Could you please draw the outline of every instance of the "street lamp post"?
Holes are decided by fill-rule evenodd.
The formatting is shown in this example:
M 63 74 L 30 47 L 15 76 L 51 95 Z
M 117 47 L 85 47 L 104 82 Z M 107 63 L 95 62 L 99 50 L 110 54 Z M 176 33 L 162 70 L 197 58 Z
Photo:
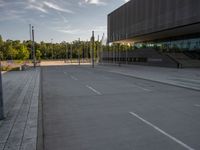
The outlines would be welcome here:
M 107 40 L 107 46 L 108 56 L 108 60 L 107 60 L 109 64 L 110 62 L 110 47 L 108 42 Z
M 94 38 L 94 31 L 92 31 L 92 68 L 94 68 L 94 47 L 95 49 L 94 41 L 95 43 Z
M 51 39 L 51 43 L 52 53 L 52 61 L 53 59 L 53 39 Z
M 36 61 L 35 50 L 35 46 L 34 43 L 35 45 L 34 40 L 34 26 L 32 26 L 32 42 L 33 56 L 34 68 L 36 67 Z
M 3 90 L 2 87 L 3 89 L 2 84 L 2 80 L 1 69 L 0 72 L 0 120 L 4 119 L 4 113 L 3 100 Z M 1 68 L 1 60 L 0 62 L 0 70 Z
M 118 65 L 121 66 L 121 57 L 120 44 L 118 42 Z
M 97 58 L 96 62 L 99 63 L 100 59 L 100 47 L 99 43 L 100 45 L 99 40 L 99 34 L 97 37 L 96 48 Z
M 125 49 L 126 53 L 126 64 L 128 64 L 128 59 L 127 61 L 128 57 L 127 59 L 128 55 L 128 49 L 127 48 Z M 124 46 L 123 44 L 123 48 L 124 50 Z
M 29 28 L 30 32 L 29 30 L 30 34 L 30 42 L 32 42 L 32 26 L 33 25 L 29 24 Z M 33 59 L 33 54 L 32 43 L 31 46 L 31 59 Z
M 67 63 L 68 59 L 68 49 L 67 51 L 68 47 L 66 42 L 64 42 L 65 46 L 65 56 L 66 54 L 65 59 L 65 63 Z
M 100 43 L 100 62 L 102 65 L 103 57 L 103 44 L 104 36 L 104 32 Z
M 82 63 L 84 63 L 85 53 L 85 45 L 83 41 L 82 54 Z
M 69 48 L 70 48 L 68 43 L 67 46 L 67 64 L 69 61 Z
M 113 65 L 115 61 L 115 48 L 113 44 L 112 45 L 112 55 L 113 59 L 112 57 L 113 61 Z
M 89 43 L 87 39 L 85 47 L 85 58 L 87 63 L 89 60 L 89 53 L 88 55 L 89 51 L 89 44 L 87 43 Z
M 80 37 L 78 40 L 78 62 L 80 66 Z
M 72 49 L 72 44 L 74 43 L 71 43 L 70 50 L 71 55 L 70 56 L 70 60 L 72 64 L 72 54 L 73 56 Z

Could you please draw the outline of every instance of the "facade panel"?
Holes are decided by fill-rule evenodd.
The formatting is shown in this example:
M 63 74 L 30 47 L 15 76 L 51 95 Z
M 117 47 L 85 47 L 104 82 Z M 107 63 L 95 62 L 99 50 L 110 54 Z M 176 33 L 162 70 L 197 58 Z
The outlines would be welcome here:
M 151 39 L 143 39 L 142 36 L 158 32 L 169 30 L 180 27 L 189 26 L 193 24 L 200 24 L 200 0 L 131 0 L 125 4 L 108 15 L 108 40 L 109 42 L 129 40 L 140 39 L 140 41 L 144 40 L 153 40 L 157 38 L 156 35 L 151 37 Z M 189 33 L 193 34 L 195 33 L 200 33 L 200 28 L 196 28 L 196 30 L 187 31 L 187 35 Z M 166 34 L 162 36 L 164 39 L 165 35 L 167 36 L 176 36 L 174 31 L 173 35 L 171 31 L 170 35 Z

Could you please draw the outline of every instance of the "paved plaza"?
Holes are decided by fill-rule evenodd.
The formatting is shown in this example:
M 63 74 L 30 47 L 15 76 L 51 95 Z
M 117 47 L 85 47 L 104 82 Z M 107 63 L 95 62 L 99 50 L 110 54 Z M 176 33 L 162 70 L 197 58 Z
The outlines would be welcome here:
M 200 69 L 182 69 L 136 66 L 125 66 L 121 67 L 108 65 L 97 65 L 94 69 L 89 65 L 61 65 L 57 66 L 42 66 L 35 69 L 31 68 L 27 71 L 7 72 L 3 74 L 3 84 L 5 113 L 6 119 L 0 122 L 0 150 L 85 150 L 159 150 L 196 150 L 200 149 L 200 145 L 199 141 L 200 137 L 200 103 L 199 99 L 200 95 L 200 82 L 199 84 L 200 73 Z
M 59 67 L 44 67 L 42 70 L 42 91 L 44 138 L 44 149 L 47 150 L 99 150 L 159 150 L 189 150 L 200 149 L 200 145 L 199 141 L 200 137 L 200 102 L 199 100 L 200 92 L 197 90 L 146 80 L 135 78 L 131 76 L 123 75 L 124 71 L 120 74 L 112 71 L 118 68 L 100 66 L 94 69 L 88 66 L 61 66 Z
M 154 81 L 171 85 L 173 85 L 187 88 L 200 91 L 200 69 L 198 68 L 189 68 L 179 69 L 175 68 L 155 67 L 151 66 L 131 65 L 121 65 L 121 67 L 120 68 L 118 64 L 111 65 L 113 66 L 106 64 L 102 65 L 97 66 L 97 69 L 101 69 L 106 70 L 110 72 L 117 73 L 123 75 L 141 79 L 149 80 L 150 81 Z

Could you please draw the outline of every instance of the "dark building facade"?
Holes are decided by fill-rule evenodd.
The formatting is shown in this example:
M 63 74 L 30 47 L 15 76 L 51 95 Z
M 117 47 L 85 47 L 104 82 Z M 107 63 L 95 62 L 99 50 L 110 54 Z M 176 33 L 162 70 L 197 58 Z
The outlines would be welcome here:
M 115 42 L 117 41 L 122 42 L 130 42 L 141 43 L 145 42 L 150 44 L 152 43 L 165 44 L 171 46 L 175 44 L 184 48 L 191 47 L 200 46 L 200 0 L 131 0 L 125 4 L 108 15 L 108 42 Z
M 186 66 L 190 67 L 200 67 L 200 0 L 131 0 L 109 14 L 108 16 L 107 35 L 109 43 L 129 43 L 131 49 L 125 52 L 123 50 L 110 48 L 103 52 L 103 60 L 106 62 L 132 64 L 154 65 L 161 66 L 177 66 L 182 67 Z

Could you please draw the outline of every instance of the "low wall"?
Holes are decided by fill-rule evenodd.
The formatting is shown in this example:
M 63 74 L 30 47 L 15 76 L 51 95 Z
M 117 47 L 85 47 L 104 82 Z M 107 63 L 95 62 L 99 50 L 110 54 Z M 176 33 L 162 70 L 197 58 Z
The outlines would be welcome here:
M 118 63 L 125 64 L 132 64 L 139 65 L 152 66 L 169 67 L 178 67 L 178 62 L 177 62 L 166 55 L 158 52 L 155 50 L 151 48 L 146 48 L 144 49 L 138 49 L 131 51 L 124 52 L 126 51 L 124 51 L 119 53 L 118 51 L 111 52 L 107 51 L 104 51 L 103 56 L 103 62 L 109 63 L 113 63 L 120 64 Z

